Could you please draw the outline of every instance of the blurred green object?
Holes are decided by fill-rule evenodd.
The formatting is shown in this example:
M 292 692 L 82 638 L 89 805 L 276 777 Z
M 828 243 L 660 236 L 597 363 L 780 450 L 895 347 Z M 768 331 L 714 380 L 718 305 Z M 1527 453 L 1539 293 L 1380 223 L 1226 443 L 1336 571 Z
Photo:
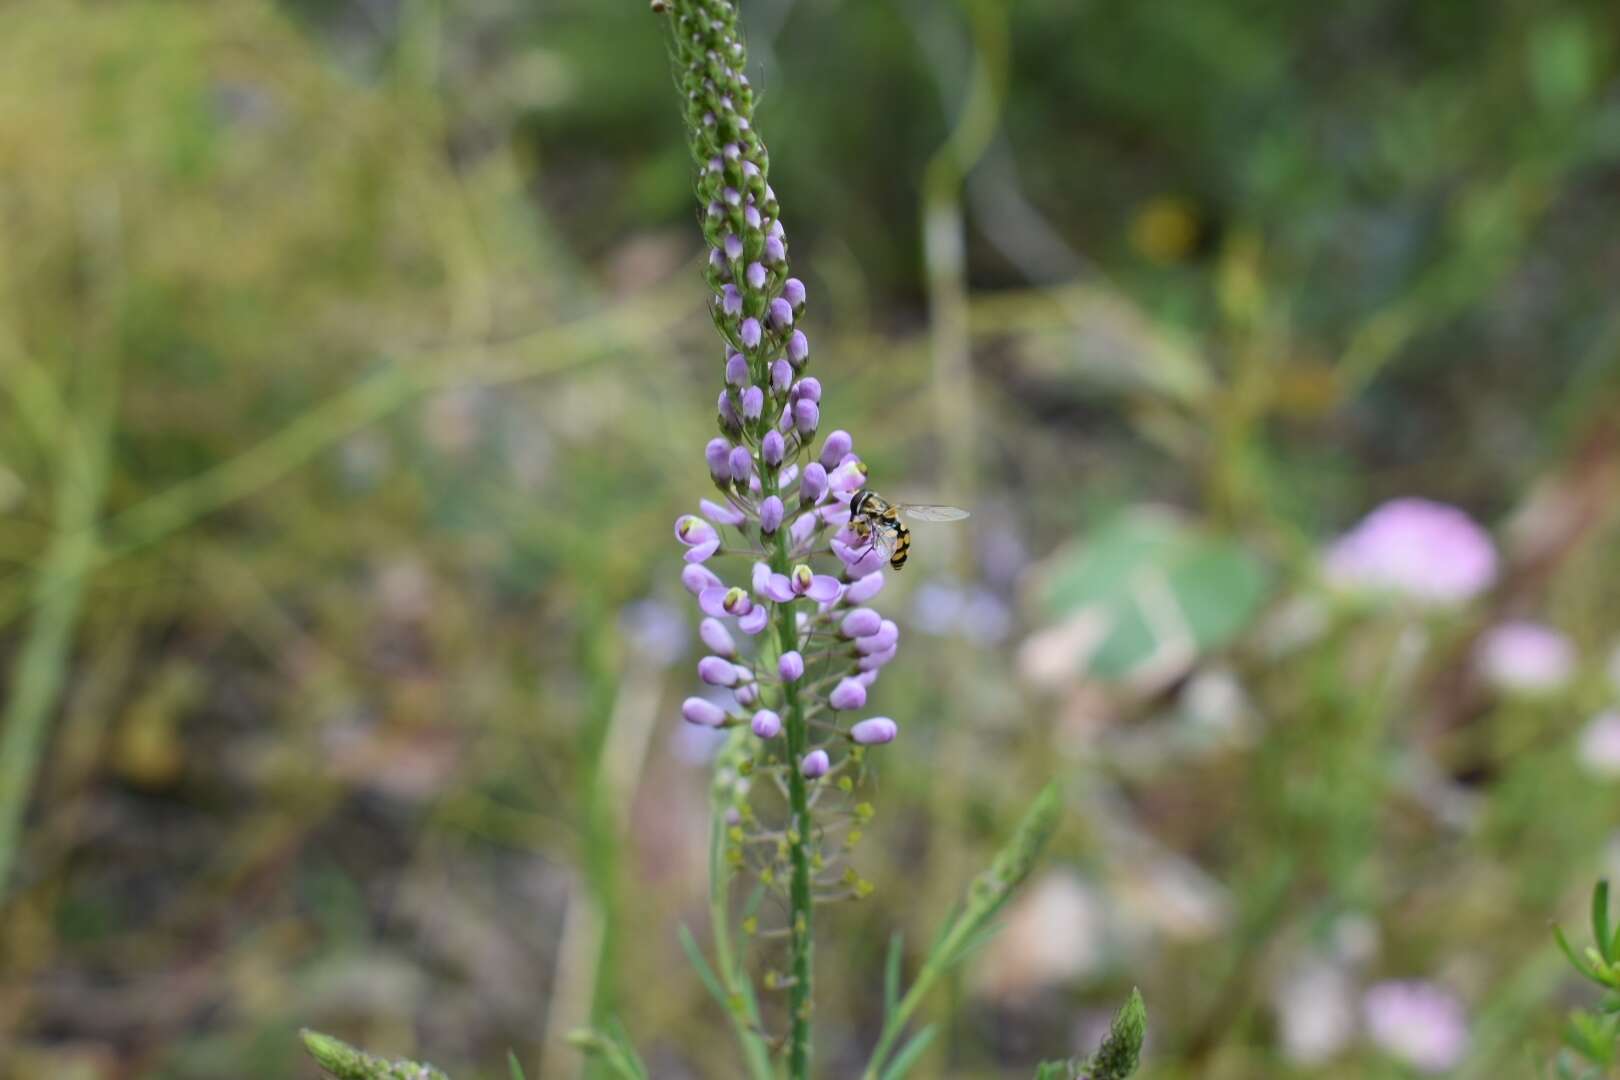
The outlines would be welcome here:
M 1053 556 L 1041 587 L 1042 613 L 1055 622 L 1087 622 L 1097 627 L 1093 640 L 1076 650 L 1077 673 L 1121 680 L 1179 674 L 1203 655 L 1227 643 L 1246 626 L 1265 598 L 1268 581 L 1262 562 L 1235 539 L 1214 534 L 1162 510 L 1144 509 L 1124 513 L 1097 526 L 1074 550 Z

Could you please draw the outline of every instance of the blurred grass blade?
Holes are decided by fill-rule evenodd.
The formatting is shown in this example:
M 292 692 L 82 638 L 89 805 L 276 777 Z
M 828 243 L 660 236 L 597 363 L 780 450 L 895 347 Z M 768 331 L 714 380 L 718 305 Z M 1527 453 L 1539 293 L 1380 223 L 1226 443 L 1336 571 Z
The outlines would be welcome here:
M 1596 946 L 1600 954 L 1606 962 L 1613 963 L 1613 946 L 1609 930 L 1609 887 L 1606 879 L 1599 879 L 1593 891 L 1591 917 Z
M 898 1004 L 901 973 L 903 937 L 897 930 L 891 936 L 885 964 L 884 995 L 884 1009 L 883 1014 L 886 1019 L 893 1014 Z
M 508 1051 L 508 1062 L 509 1080 L 526 1080 L 526 1075 L 514 1051 Z
M 647 1080 L 648 1075 L 644 1064 L 621 1031 L 604 1032 L 593 1029 L 582 1029 L 569 1034 L 567 1041 L 587 1056 L 600 1061 L 622 1080 Z
M 0 901 L 4 898 L 17 850 L 22 819 L 44 751 L 48 728 L 59 698 L 86 585 L 102 549 L 96 521 L 101 513 L 115 424 L 118 395 L 117 356 L 106 358 L 102 369 L 88 374 L 89 388 L 84 392 L 82 433 L 67 428 L 60 435 L 60 472 L 55 478 L 55 530 L 32 595 L 39 608 L 19 654 L 11 682 L 0 739 Z
M 936 1025 L 929 1025 L 912 1038 L 896 1055 L 891 1065 L 882 1073 L 881 1080 L 901 1080 L 916 1064 L 928 1048 L 937 1032 Z

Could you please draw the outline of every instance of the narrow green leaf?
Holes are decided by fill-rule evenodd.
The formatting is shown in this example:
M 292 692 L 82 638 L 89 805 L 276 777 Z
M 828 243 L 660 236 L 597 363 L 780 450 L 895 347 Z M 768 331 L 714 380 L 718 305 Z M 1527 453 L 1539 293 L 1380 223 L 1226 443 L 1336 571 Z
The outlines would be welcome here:
M 891 935 L 885 966 L 884 995 L 884 1019 L 892 1016 L 899 1000 L 899 992 L 902 958 L 902 934 L 898 930 Z
M 567 1042 L 589 1057 L 597 1059 L 612 1070 L 613 1074 L 621 1080 L 646 1080 L 646 1068 L 624 1036 L 621 1027 L 620 1031 L 606 1033 L 592 1029 L 581 1029 L 568 1033 Z
M 508 1059 L 508 1067 L 510 1080 L 527 1080 L 524 1071 L 515 1053 L 509 1050 Z
M 635 1080 L 648 1080 L 648 1071 L 646 1065 L 636 1050 L 627 1030 L 616 1017 L 609 1021 L 610 1033 L 624 1060 L 625 1066 Z
M 1046 1061 L 1038 1064 L 1034 1080 L 1071 1080 L 1076 1074 L 1076 1068 L 1072 1060 L 1065 1061 Z
M 1609 887 L 1606 879 L 1600 879 L 1594 888 L 1592 900 L 1592 925 L 1597 949 L 1606 962 L 1613 963 L 1613 944 L 1609 930 Z
M 909 1070 L 916 1065 L 936 1034 L 938 1028 L 934 1025 L 929 1025 L 912 1038 L 896 1055 L 891 1064 L 881 1073 L 881 1080 L 899 1080 L 906 1075 Z
M 689 929 L 683 924 L 678 929 L 678 937 L 683 950 L 697 972 L 700 979 L 722 1009 L 729 1012 L 730 1004 L 726 994 L 714 971 L 701 951 Z
M 1577 957 L 1562 931 L 1561 927 L 1553 926 L 1552 931 L 1556 942 L 1570 964 L 1585 977 L 1601 982 L 1584 961 Z

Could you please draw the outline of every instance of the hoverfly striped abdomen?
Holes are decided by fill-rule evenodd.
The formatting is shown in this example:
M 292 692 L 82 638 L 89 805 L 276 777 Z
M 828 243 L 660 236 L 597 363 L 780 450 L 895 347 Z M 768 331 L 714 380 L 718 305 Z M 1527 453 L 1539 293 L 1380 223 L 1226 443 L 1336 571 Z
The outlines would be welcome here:
M 886 554 L 893 569 L 899 571 L 907 562 L 912 533 L 900 516 L 903 512 L 919 520 L 939 522 L 958 520 L 968 517 L 968 512 L 952 506 L 891 504 L 870 490 L 862 487 L 850 500 L 851 522 L 861 536 L 870 538 L 872 546 Z

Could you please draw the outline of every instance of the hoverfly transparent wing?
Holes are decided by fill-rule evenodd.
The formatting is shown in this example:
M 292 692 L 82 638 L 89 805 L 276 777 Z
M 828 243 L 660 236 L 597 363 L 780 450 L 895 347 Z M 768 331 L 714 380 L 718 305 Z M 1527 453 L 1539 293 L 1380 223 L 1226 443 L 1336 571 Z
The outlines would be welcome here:
M 937 523 L 961 520 L 970 517 L 969 511 L 954 506 L 918 504 L 896 504 L 896 508 L 907 517 L 917 521 Z
M 885 560 L 892 558 L 897 540 L 897 533 L 893 528 L 877 527 L 872 530 L 870 541 L 871 546 L 877 550 Z

